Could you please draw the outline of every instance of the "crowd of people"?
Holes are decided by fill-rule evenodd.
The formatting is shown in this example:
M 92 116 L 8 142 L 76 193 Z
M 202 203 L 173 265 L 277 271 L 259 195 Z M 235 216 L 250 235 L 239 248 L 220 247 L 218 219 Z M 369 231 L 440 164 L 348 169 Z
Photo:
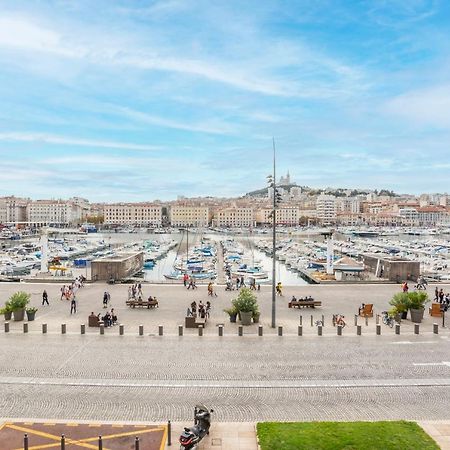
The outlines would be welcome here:
M 449 307 L 450 303 L 450 293 L 444 293 L 443 288 L 439 289 L 437 286 L 435 289 L 435 294 L 434 301 L 440 303 L 441 305 L 441 309 L 447 311 Z
M 118 318 L 114 308 L 110 308 L 112 309 L 107 311 L 106 312 L 102 317 L 102 313 L 98 313 L 97 315 L 92 312 L 91 311 L 90 318 L 96 318 L 96 321 L 99 322 L 103 321 L 104 327 L 109 328 L 113 326 L 118 324 Z

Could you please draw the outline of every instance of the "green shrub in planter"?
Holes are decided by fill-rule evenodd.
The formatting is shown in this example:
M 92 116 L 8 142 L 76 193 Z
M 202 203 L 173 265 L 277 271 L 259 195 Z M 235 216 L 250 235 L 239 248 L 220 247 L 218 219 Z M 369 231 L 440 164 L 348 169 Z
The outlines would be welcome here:
M 253 315 L 257 313 L 259 310 L 256 296 L 253 291 L 248 288 L 241 288 L 238 297 L 232 301 L 232 304 L 239 313 L 241 317 L 242 325 L 250 325 Z
M 223 311 L 228 314 L 230 318 L 230 322 L 234 323 L 236 322 L 236 318 L 238 313 L 238 310 L 233 306 L 231 307 L 223 310 Z
M 414 291 L 408 293 L 410 305 L 411 320 L 415 323 L 421 323 L 424 314 L 425 308 L 425 304 L 430 301 L 426 292 L 420 291 Z
M 23 291 L 19 291 L 11 295 L 7 303 L 8 303 L 9 307 L 12 311 L 14 316 L 14 321 L 20 321 L 24 319 L 24 315 L 26 306 L 29 303 L 31 295 Z
M 400 292 L 400 293 L 395 294 L 389 302 L 389 304 L 395 308 L 397 312 L 397 313 L 401 315 L 403 319 L 406 319 L 407 313 L 410 307 L 410 302 L 409 298 L 408 293 L 404 292 Z

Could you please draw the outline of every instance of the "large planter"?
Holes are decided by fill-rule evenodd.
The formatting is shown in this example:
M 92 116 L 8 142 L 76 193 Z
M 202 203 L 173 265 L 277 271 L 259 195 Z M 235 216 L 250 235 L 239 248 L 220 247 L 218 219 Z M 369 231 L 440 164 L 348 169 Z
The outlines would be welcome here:
M 253 322 L 255 323 L 259 323 L 260 315 L 260 313 L 256 313 L 258 314 L 253 314 Z
M 5 321 L 10 321 L 12 316 L 12 312 L 10 311 L 4 313 L 4 317 Z
M 32 312 L 26 311 L 28 321 L 34 321 L 35 319 L 36 312 Z
M 425 309 L 423 308 L 419 309 L 410 309 L 411 319 L 412 322 L 417 323 L 421 323 L 421 322 L 423 318 Z
M 22 321 L 24 320 L 25 310 L 24 308 L 20 308 L 22 309 L 17 309 L 13 311 L 13 317 L 14 321 Z
M 251 325 L 253 313 L 251 312 L 243 312 L 241 311 L 240 313 L 241 317 L 241 321 L 242 325 Z
M 230 322 L 232 323 L 236 323 L 237 315 L 238 314 L 230 314 Z
M 408 310 L 407 310 L 401 313 L 401 319 L 406 320 L 407 318 Z

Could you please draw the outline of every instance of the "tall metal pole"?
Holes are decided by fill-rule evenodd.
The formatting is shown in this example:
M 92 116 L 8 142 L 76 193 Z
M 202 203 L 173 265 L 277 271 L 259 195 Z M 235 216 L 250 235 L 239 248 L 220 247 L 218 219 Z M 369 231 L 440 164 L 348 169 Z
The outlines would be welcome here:
M 273 212 L 272 216 L 273 224 L 273 232 L 272 265 L 272 314 L 271 327 L 274 328 L 276 327 L 276 180 L 275 151 L 275 142 L 273 137 Z

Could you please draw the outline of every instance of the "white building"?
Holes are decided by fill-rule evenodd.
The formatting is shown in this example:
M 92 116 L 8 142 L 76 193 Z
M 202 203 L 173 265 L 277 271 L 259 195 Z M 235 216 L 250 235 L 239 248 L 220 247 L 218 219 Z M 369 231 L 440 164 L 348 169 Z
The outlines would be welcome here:
M 54 224 L 61 225 L 77 224 L 81 222 L 82 216 L 82 208 L 73 202 L 60 200 L 38 200 L 29 202 L 27 209 L 27 217 L 29 224 L 38 226 Z
M 356 197 L 340 197 L 336 198 L 336 212 L 346 213 L 357 214 L 361 212 L 361 200 Z
M 27 205 L 29 200 L 16 197 L 12 196 L 10 197 L 6 197 L 0 198 L 0 224 L 16 224 L 27 221 Z
M 324 224 L 328 224 L 335 223 L 336 219 L 336 197 L 331 195 L 322 194 L 317 197 L 316 203 L 317 219 L 321 221 Z
M 149 203 L 118 203 L 116 204 L 108 204 L 104 206 L 104 223 L 110 225 L 129 225 L 152 226 L 161 226 L 162 220 L 162 206 Z

